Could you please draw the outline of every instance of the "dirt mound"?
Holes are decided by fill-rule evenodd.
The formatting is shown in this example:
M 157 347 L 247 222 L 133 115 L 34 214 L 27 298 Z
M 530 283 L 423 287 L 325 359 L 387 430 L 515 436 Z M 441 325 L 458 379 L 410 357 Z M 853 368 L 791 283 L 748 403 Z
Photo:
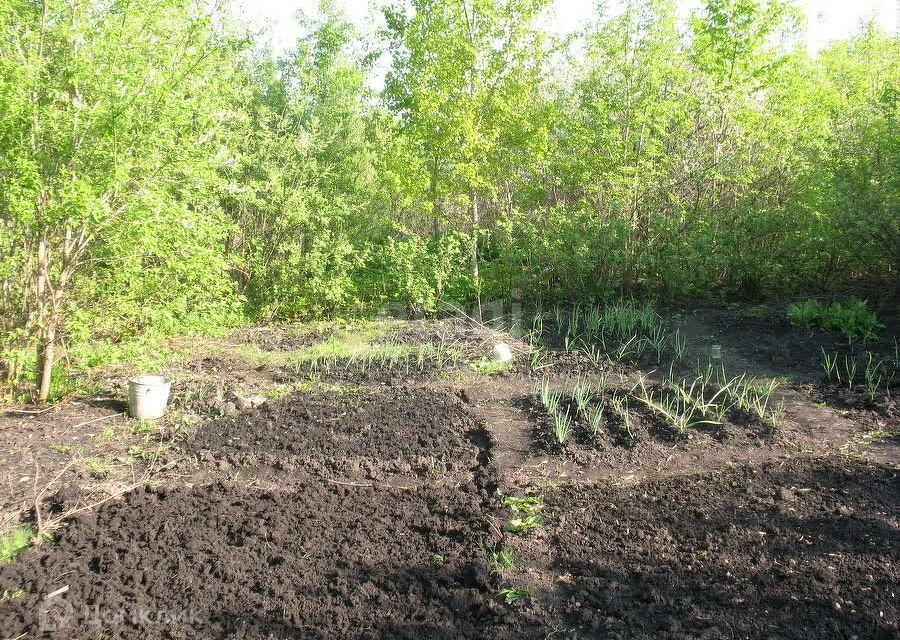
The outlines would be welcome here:
M 898 637 L 900 568 L 900 482 L 897 470 L 846 462 L 792 463 L 783 467 L 745 468 L 722 475 L 706 475 L 656 481 L 629 488 L 561 489 L 545 497 L 559 517 L 553 543 L 555 558 L 554 571 L 571 579 L 562 588 L 563 612 L 584 630 L 610 638 L 894 638 Z
M 377 393 L 372 391 L 300 393 L 267 404 L 258 410 L 206 423 L 182 448 L 188 453 L 210 459 L 223 469 L 266 467 L 293 474 L 297 472 L 347 478 L 379 479 L 391 475 L 409 476 L 467 472 L 477 465 L 481 451 L 479 445 L 484 433 L 459 400 L 449 394 L 430 390 L 393 388 Z
M 497 544 L 483 507 L 488 497 L 472 485 L 456 489 L 425 489 L 410 491 L 333 486 L 318 481 L 289 492 L 260 492 L 219 484 L 188 490 L 149 489 L 132 492 L 124 500 L 74 520 L 55 545 L 24 553 L 19 562 L 0 567 L 0 591 L 24 589 L 27 594 L 0 605 L 0 637 L 38 634 L 39 612 L 47 594 L 68 585 L 68 591 L 55 601 L 49 622 L 60 621 L 60 612 L 68 615 L 52 638 L 101 637 L 152 639 L 157 638 L 468 638 L 495 637 L 502 612 L 483 551 Z

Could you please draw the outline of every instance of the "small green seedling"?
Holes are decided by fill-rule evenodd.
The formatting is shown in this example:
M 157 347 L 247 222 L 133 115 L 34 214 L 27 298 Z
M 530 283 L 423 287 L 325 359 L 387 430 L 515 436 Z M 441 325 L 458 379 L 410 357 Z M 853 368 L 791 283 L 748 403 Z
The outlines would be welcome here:
M 553 417 L 553 421 L 554 436 L 559 444 L 563 444 L 567 439 L 570 434 L 572 427 L 572 420 L 567 409 L 565 413 L 555 413 Z
M 837 354 L 829 356 L 824 350 L 824 347 L 822 350 L 823 357 L 822 366 L 828 380 L 831 381 L 836 376 L 839 383 L 840 381 L 840 375 L 837 366 Z
M 531 530 L 540 526 L 541 520 L 540 516 L 536 515 L 532 515 L 522 518 L 512 518 L 505 524 L 503 530 L 510 533 L 519 533 Z
M 511 550 L 504 548 L 498 551 L 494 551 L 490 553 L 488 560 L 491 572 L 498 575 L 515 567 L 516 561 L 514 554 Z
M 586 411 L 585 415 L 592 434 L 596 438 L 602 431 L 604 412 L 605 409 L 603 405 L 599 405 L 590 408 Z
M 510 605 L 521 598 L 531 596 L 533 593 L 533 589 L 521 588 L 503 588 L 497 594 L 503 597 L 506 604 Z
M 529 496 L 522 498 L 509 496 L 502 499 L 501 504 L 509 508 L 515 513 L 519 513 L 527 515 L 531 515 L 539 511 L 544 505 L 542 497 L 538 496 Z
M 32 540 L 35 534 L 32 528 L 28 526 L 22 526 L 0 534 L 0 564 L 13 562 L 21 551 L 30 546 Z

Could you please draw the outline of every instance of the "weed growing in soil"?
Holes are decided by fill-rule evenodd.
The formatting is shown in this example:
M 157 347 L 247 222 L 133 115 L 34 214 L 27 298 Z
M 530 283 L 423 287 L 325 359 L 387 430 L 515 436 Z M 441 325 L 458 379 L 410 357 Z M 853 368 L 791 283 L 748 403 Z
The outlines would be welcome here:
M 34 530 L 29 526 L 22 526 L 0 534 L 0 565 L 14 561 L 20 552 L 29 546 L 34 535 Z
M 507 522 L 503 529 L 505 532 L 514 533 L 519 533 L 537 528 L 541 522 L 540 516 L 536 515 L 530 515 L 532 516 L 520 517 L 514 517 Z
M 508 496 L 501 501 L 503 505 L 508 507 L 512 512 L 514 517 L 509 520 L 505 525 L 503 530 L 511 533 L 518 533 L 530 530 L 539 526 L 541 522 L 538 512 L 543 506 L 543 498 L 536 496 L 530 496 L 523 498 Z
M 26 591 L 22 588 L 18 588 L 13 590 L 4 590 L 0 597 L 0 601 L 9 601 L 20 598 L 26 594 Z
M 522 598 L 530 596 L 533 594 L 533 589 L 523 588 L 503 588 L 498 593 L 504 600 L 507 605 L 510 605 Z
M 523 498 L 509 496 L 504 498 L 501 502 L 504 506 L 509 507 L 512 512 L 530 515 L 537 513 L 544 506 L 543 498 L 536 496 L 530 496 Z
M 516 561 L 514 553 L 510 549 L 503 548 L 490 553 L 488 560 L 491 572 L 498 575 L 515 567 Z
M 71 452 L 77 448 L 73 445 L 51 445 L 49 448 L 52 450 L 62 454 L 66 454 Z
M 82 461 L 82 463 L 89 472 L 92 477 L 99 480 L 105 479 L 110 476 L 111 470 L 110 465 L 102 459 L 94 458 L 87 458 Z

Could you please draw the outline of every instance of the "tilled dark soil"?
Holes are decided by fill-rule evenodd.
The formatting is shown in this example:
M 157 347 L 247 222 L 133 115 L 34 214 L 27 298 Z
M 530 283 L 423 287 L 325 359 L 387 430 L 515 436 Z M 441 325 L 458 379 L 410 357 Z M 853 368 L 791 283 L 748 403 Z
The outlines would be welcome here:
M 849 462 L 797 461 L 786 464 L 648 482 L 634 487 L 563 488 L 545 495 L 548 509 L 557 515 L 552 534 L 553 571 L 561 577 L 558 596 L 562 615 L 578 626 L 577 637 L 618 638 L 770 638 L 775 639 L 898 638 L 900 625 L 900 471 Z
M 287 474 L 301 473 L 345 478 L 381 479 L 387 476 L 426 476 L 469 471 L 476 466 L 485 433 L 455 396 L 434 390 L 392 387 L 383 391 L 300 393 L 267 404 L 257 410 L 205 423 L 195 435 L 181 447 L 186 453 L 208 459 L 221 469 L 266 467 Z
M 698 312 L 719 332 L 718 340 L 725 351 L 734 350 L 741 355 L 769 368 L 780 375 L 790 373 L 800 381 L 813 382 L 822 375 L 822 353 L 838 354 L 856 359 L 863 368 L 869 353 L 873 354 L 875 362 L 882 362 L 888 373 L 900 366 L 895 360 L 894 342 L 900 322 L 896 314 L 880 314 L 879 318 L 888 326 L 881 331 L 879 340 L 864 344 L 858 341 L 850 344 L 845 336 L 836 331 L 797 327 L 790 323 L 783 312 L 771 310 L 760 316 L 746 315 L 738 310 L 718 309 L 705 309 Z
M 450 489 L 401 490 L 336 486 L 314 481 L 288 492 L 262 492 L 218 484 L 190 489 L 147 489 L 131 493 L 123 500 L 72 521 L 57 543 L 23 554 L 16 564 L 0 566 L 0 591 L 24 589 L 27 595 L 0 604 L 0 637 L 39 636 L 42 607 L 51 609 L 47 621 L 59 628 L 43 637 L 60 638 L 290 638 L 319 639 L 350 638 L 493 638 L 503 615 L 485 560 L 485 550 L 494 547 L 499 534 L 488 525 L 486 493 L 473 485 Z M 44 596 L 65 586 L 69 591 L 48 602 Z
M 618 465 L 640 463 L 652 466 L 676 452 L 695 452 L 712 457 L 732 456 L 740 457 L 749 450 L 777 447 L 779 434 L 774 428 L 748 415 L 731 415 L 721 424 L 700 424 L 681 434 L 663 418 L 632 397 L 628 406 L 630 421 L 627 427 L 623 418 L 614 411 L 608 399 L 602 403 L 596 400 L 591 402 L 591 407 L 604 406 L 604 417 L 601 430 L 595 435 L 573 401 L 561 400 L 559 411 L 572 417 L 572 427 L 568 438 L 561 444 L 556 438 L 553 419 L 534 396 L 526 396 L 517 403 L 532 423 L 531 436 L 532 446 L 534 453 L 562 456 L 583 465 Z

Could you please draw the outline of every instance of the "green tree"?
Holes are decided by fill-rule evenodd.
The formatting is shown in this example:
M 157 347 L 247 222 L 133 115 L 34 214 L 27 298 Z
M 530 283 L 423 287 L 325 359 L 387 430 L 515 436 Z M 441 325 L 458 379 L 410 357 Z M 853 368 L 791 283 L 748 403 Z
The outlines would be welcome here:
M 151 262 L 168 239 L 178 246 L 165 248 L 187 272 L 202 264 L 201 274 L 225 265 L 219 250 L 209 266 L 194 257 L 192 250 L 220 236 L 210 230 L 216 213 L 193 201 L 214 176 L 215 133 L 219 125 L 218 98 L 223 94 L 221 68 L 227 68 L 234 44 L 217 34 L 205 5 L 187 0 L 166 0 L 145 5 L 3 0 L 0 10 L 0 188 L 0 210 L 4 223 L 4 331 L 19 344 L 35 344 L 38 358 L 38 401 L 48 398 L 57 342 L 67 312 L 84 303 L 71 297 L 79 275 L 104 263 L 123 272 L 135 264 Z M 190 295 L 206 296 L 193 274 L 180 284 L 175 273 L 164 273 L 169 288 L 184 284 Z M 199 233 L 184 233 L 176 240 L 170 230 L 179 226 Z M 130 270 L 138 282 L 145 276 L 140 268 Z M 139 253 L 122 256 L 120 245 Z M 151 240 L 156 230 L 162 230 L 157 245 Z
M 454 218 L 453 209 L 466 208 L 470 235 L 470 268 L 474 289 L 480 301 L 479 249 L 482 221 L 482 197 L 493 197 L 498 192 L 497 171 L 492 171 L 511 150 L 503 144 L 527 138 L 528 122 L 520 116 L 529 112 L 519 108 L 535 99 L 545 54 L 540 33 L 533 26 L 534 19 L 547 4 L 545 0 L 461 0 L 457 2 L 415 0 L 409 13 L 401 4 L 385 10 L 393 66 L 386 79 L 385 100 L 390 109 L 402 119 L 404 134 L 414 140 L 429 172 L 430 205 L 435 231 Z

